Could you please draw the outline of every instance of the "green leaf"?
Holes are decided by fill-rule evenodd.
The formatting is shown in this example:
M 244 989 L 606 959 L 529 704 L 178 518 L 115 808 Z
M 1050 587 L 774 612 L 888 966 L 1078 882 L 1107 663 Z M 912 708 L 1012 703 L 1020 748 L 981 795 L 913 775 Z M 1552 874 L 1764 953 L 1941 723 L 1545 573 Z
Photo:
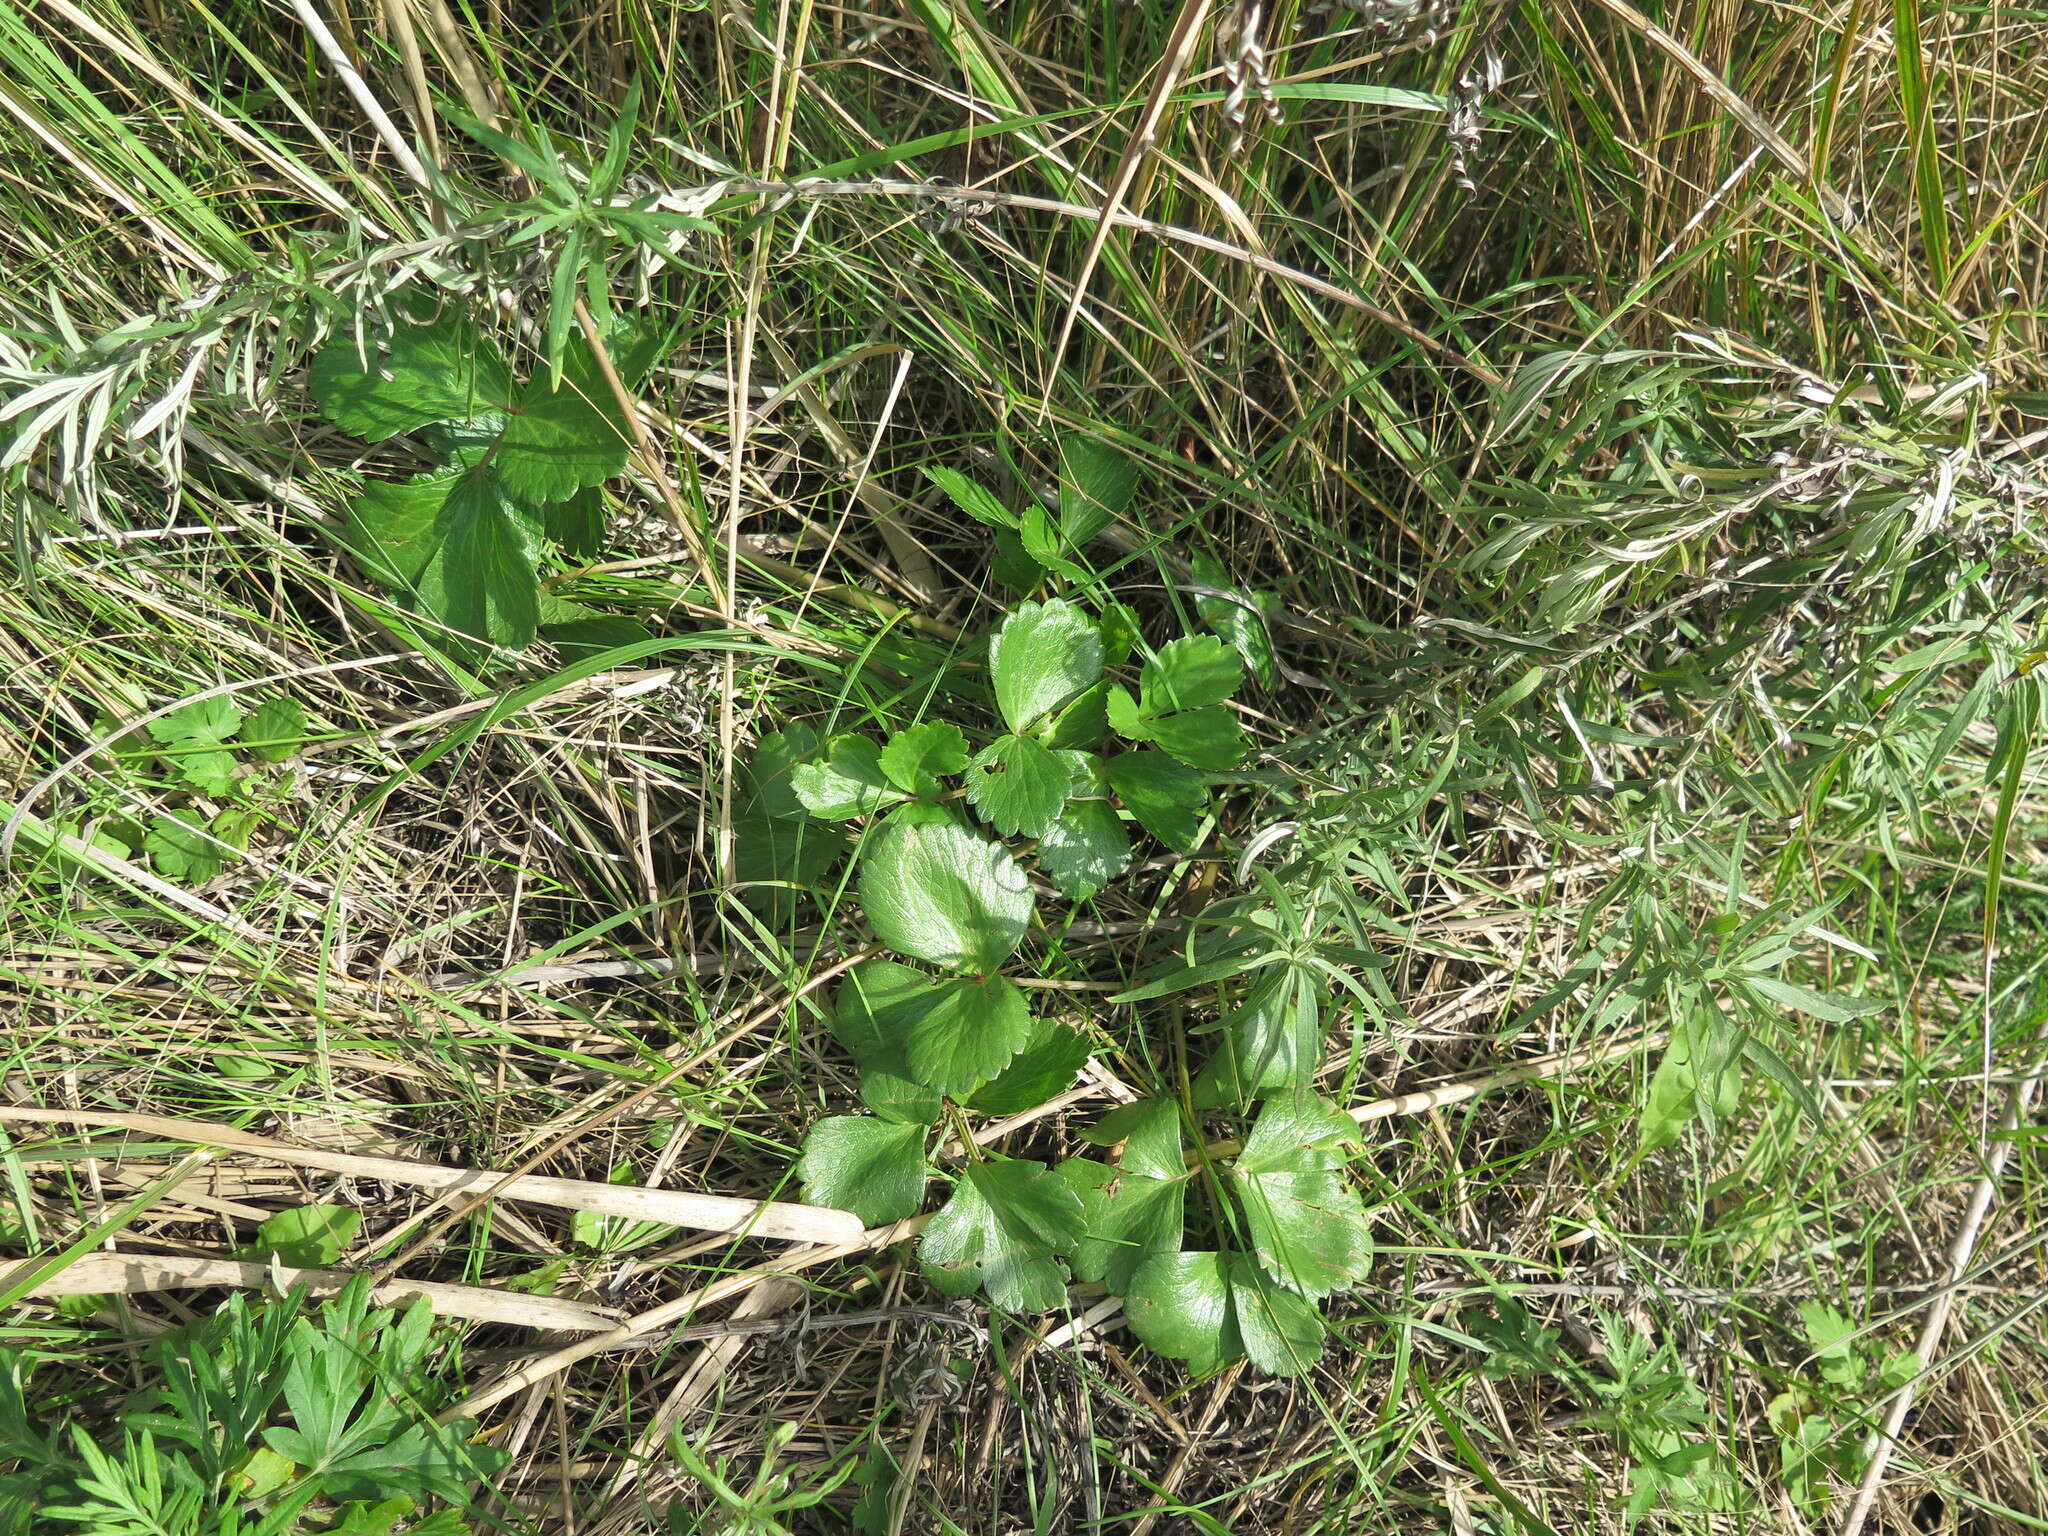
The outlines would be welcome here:
M 945 1295 L 966 1295 L 980 1285 L 995 1305 L 1014 1312 L 1043 1312 L 1059 1308 L 1065 1301 L 1065 1274 L 1055 1256 L 1068 1250 L 1082 1236 L 1084 1216 L 1080 1200 L 1067 1183 L 1038 1163 L 1003 1160 L 968 1165 L 949 1202 L 925 1227 L 919 1256 L 926 1275 Z
M 467 468 L 422 475 L 406 483 L 365 482 L 348 506 L 348 519 L 340 537 L 373 580 L 393 591 L 433 598 L 420 604 L 425 611 L 440 611 L 440 557 L 445 535 L 442 512 L 452 492 L 469 477 Z
M 1753 993 L 1782 1006 L 1796 1009 L 1817 1018 L 1830 1021 L 1846 1021 L 1882 1012 L 1889 1005 L 1881 1000 L 1860 999 L 1821 993 L 1773 976 L 1746 973 L 1740 979 L 1742 985 Z
M 1190 636 L 1168 643 L 1142 665 L 1139 682 L 1145 714 L 1155 717 L 1221 704 L 1230 697 L 1242 680 L 1242 667 L 1236 655 L 1221 641 L 1211 636 Z
M 954 469 L 933 466 L 925 468 L 926 475 L 941 488 L 958 509 L 977 521 L 997 529 L 1016 530 L 1018 519 L 994 493 Z
M 939 778 L 964 772 L 970 759 L 965 738 L 957 726 L 944 722 L 927 722 L 896 732 L 882 751 L 879 762 L 883 774 L 901 790 L 910 795 L 930 795 L 940 792 Z
M 605 505 L 602 491 L 593 484 L 565 499 L 547 504 L 543 509 L 543 524 L 546 534 L 574 559 L 589 559 L 599 553 L 605 546 Z
M 1373 1246 L 1362 1201 L 1343 1173 L 1346 1158 L 1332 1149 L 1341 1142 L 1356 1139 L 1356 1127 L 1327 1101 L 1303 1089 L 1268 1100 L 1232 1171 L 1253 1249 L 1266 1272 L 1281 1285 L 1316 1298 L 1363 1279 L 1369 1270 Z
M 157 872 L 169 880 L 193 885 L 202 884 L 216 877 L 223 867 L 222 852 L 206 839 L 198 824 L 182 814 L 173 813 L 154 817 L 142 844 Z
M 790 785 L 796 797 L 811 814 L 825 820 L 839 821 L 870 814 L 904 799 L 904 792 L 891 784 L 882 764 L 882 749 L 870 739 L 857 735 L 842 735 L 831 739 L 826 760 L 797 766 L 790 772 Z
M 444 531 L 441 577 L 445 593 L 445 611 L 435 614 L 460 632 L 508 649 L 520 651 L 532 642 L 539 623 L 539 595 L 536 571 L 538 529 L 505 499 L 494 475 L 482 466 L 464 476 L 450 491 L 441 509 L 440 523 Z
M 1056 598 L 1041 604 L 1027 602 L 1019 605 L 1004 622 L 990 643 L 990 670 L 1001 714 L 1012 732 L 1023 733 L 1042 716 L 1098 681 L 1102 665 L 1100 633 L 1076 607 Z
M 1130 840 L 1120 816 L 1106 800 L 1070 800 L 1058 819 L 1042 834 L 1037 849 L 1037 865 L 1059 892 L 1073 900 L 1085 900 L 1108 885 L 1128 864 L 1131 854 Z
M 183 779 L 204 794 L 219 797 L 231 794 L 236 786 L 236 760 L 232 753 L 220 750 L 208 751 L 184 751 L 174 754 L 171 759 Z
M 249 716 L 242 734 L 245 747 L 261 760 L 275 763 L 289 760 L 301 751 L 306 742 L 307 722 L 303 707 L 296 699 L 287 696 L 266 700 Z
M 1233 1310 L 1244 1351 L 1254 1364 L 1276 1376 L 1297 1376 L 1313 1365 L 1322 1353 L 1325 1331 L 1321 1316 L 1312 1301 L 1274 1284 L 1245 1254 L 1233 1257 L 1230 1269 Z
M 188 743 L 215 744 L 233 739 L 244 723 L 244 716 L 231 699 L 224 696 L 192 702 L 148 723 L 146 728 L 150 736 L 160 744 L 175 745 Z
M 1184 1233 L 1185 1179 L 1161 1180 L 1136 1176 L 1089 1159 L 1071 1158 L 1056 1169 L 1082 1200 L 1087 1235 L 1075 1245 L 1072 1257 L 1074 1276 L 1081 1281 L 1105 1283 L 1112 1292 L 1127 1292 L 1136 1269 L 1153 1255 L 1178 1252 Z
M 511 395 L 510 371 L 495 347 L 464 317 L 451 311 L 427 325 L 401 325 L 391 338 L 388 351 L 365 367 L 352 337 L 337 338 L 315 356 L 309 368 L 308 387 L 328 418 L 344 431 L 373 442 L 437 422 L 474 420 L 500 410 Z
M 1278 601 L 1269 594 L 1249 595 L 1239 589 L 1221 563 L 1207 554 L 1197 553 L 1190 562 L 1195 582 L 1231 596 L 1195 594 L 1195 609 L 1202 620 L 1235 651 L 1245 668 L 1265 689 L 1277 689 L 1280 679 L 1278 663 L 1265 616 Z
M 1099 440 L 1069 433 L 1060 440 L 1060 531 L 1067 546 L 1077 552 L 1128 508 L 1138 483 L 1139 467 L 1127 454 Z
M 629 646 L 643 643 L 654 638 L 645 625 L 620 615 L 589 611 L 588 617 L 549 619 L 548 608 L 566 609 L 576 606 L 559 600 L 544 600 L 539 634 L 552 646 L 564 663 L 581 662 Z
M 826 1118 L 813 1125 L 797 1167 L 807 1203 L 853 1211 L 871 1228 L 915 1214 L 922 1205 L 925 1184 L 930 1175 L 924 1156 L 926 1127 L 913 1123 L 897 1123 L 866 1116 Z
M 977 979 L 955 979 L 932 990 L 927 1004 L 910 1019 L 903 1043 L 911 1080 L 954 1097 L 964 1097 L 984 1082 L 997 1076 L 1034 1038 L 1034 1020 L 1022 991 L 1001 975 Z
M 762 737 L 743 774 L 752 808 L 772 817 L 802 817 L 807 813 L 790 785 L 790 775 L 796 765 L 816 760 L 826 748 L 816 729 L 808 724 L 798 724 Z
M 353 1243 L 362 1225 L 362 1212 L 354 1207 L 316 1204 L 284 1210 L 262 1221 L 247 1251 L 260 1260 L 274 1259 L 290 1267 L 324 1268 L 335 1264 Z
M 942 1095 L 912 1078 L 906 1049 L 911 1028 L 933 1004 L 941 989 L 926 974 L 891 961 L 876 958 L 856 967 L 839 987 L 831 1030 L 853 1055 L 861 1073 L 861 1097 L 876 1114 L 890 1121 L 928 1125 L 938 1119 L 943 1108 Z
M 1168 847 L 1183 853 L 1193 851 L 1208 802 L 1207 785 L 1194 771 L 1161 752 L 1143 751 L 1122 753 L 1108 760 L 1106 771 L 1111 785 L 1141 827 Z
M 508 494 L 524 503 L 539 504 L 562 501 L 620 474 L 627 460 L 630 440 L 617 403 L 584 343 L 572 347 L 558 387 L 551 388 L 545 375 L 537 376 L 524 387 L 506 420 L 494 466 Z
M 872 837 L 863 864 L 859 903 L 882 942 L 897 951 L 952 969 L 981 973 L 993 971 L 1015 950 L 1033 916 L 1036 901 L 1023 871 L 1003 847 L 950 824 L 930 825 L 896 824 Z
M 1222 772 L 1238 766 L 1246 753 L 1247 743 L 1235 714 L 1224 706 L 1213 706 L 1152 719 L 1147 738 L 1177 759 L 1196 768 Z
M 966 774 L 967 799 L 981 817 L 999 833 L 1042 837 L 1066 804 L 1071 774 L 1065 760 L 1031 737 L 1010 735 L 999 738 L 971 761 Z
M 1205 1107 L 1253 1099 L 1272 1091 L 1308 1084 L 1322 1063 L 1323 1043 L 1322 1009 L 1326 996 L 1323 986 L 1307 969 L 1289 965 L 1276 967 L 1250 989 L 1241 1007 L 1221 1021 L 1225 1034 L 1224 1050 L 1202 1071 L 1196 1085 L 1197 1102 Z
M 972 1095 L 971 1106 L 991 1116 L 1011 1115 L 1032 1109 L 1072 1087 L 1076 1075 L 1093 1051 L 1088 1036 L 1053 1019 L 1034 1019 L 1032 1036 L 1012 1060 Z
M 1195 1376 L 1206 1376 L 1243 1355 L 1244 1349 L 1235 1314 L 1228 1256 L 1215 1252 L 1178 1252 L 1152 1255 L 1136 1266 L 1126 1293 L 1126 1314 L 1136 1336 L 1156 1352 L 1184 1361 Z
M 1135 1101 L 1108 1114 L 1082 1134 L 1087 1141 L 1103 1147 L 1124 1143 L 1118 1162 L 1125 1171 L 1154 1179 L 1177 1179 L 1190 1172 L 1184 1159 L 1180 1106 L 1170 1098 L 1154 1098 Z

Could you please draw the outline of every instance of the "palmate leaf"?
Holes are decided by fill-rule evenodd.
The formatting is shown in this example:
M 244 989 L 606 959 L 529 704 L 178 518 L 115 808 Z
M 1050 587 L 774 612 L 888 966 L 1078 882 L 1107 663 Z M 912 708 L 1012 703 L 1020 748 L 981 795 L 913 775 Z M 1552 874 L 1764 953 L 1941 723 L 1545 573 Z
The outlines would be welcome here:
M 1035 899 L 1024 873 L 1003 847 L 952 824 L 898 824 L 885 827 L 871 840 L 863 865 L 859 903 L 882 942 L 902 953 L 956 970 L 987 974 L 1001 965 L 1021 940 L 1035 910 Z
M 830 1117 L 814 1124 L 796 1169 L 809 1203 L 852 1211 L 871 1227 L 915 1215 L 922 1204 L 924 1187 L 930 1173 L 924 1154 L 927 1127 L 866 1116 Z
M 1298 1375 L 1317 1360 L 1323 1347 L 1324 1327 L 1315 1306 L 1303 1297 L 1274 1286 L 1248 1256 L 1210 1252 L 1157 1254 L 1138 1265 L 1126 1296 L 1126 1312 L 1136 1336 L 1156 1351 L 1185 1361 L 1196 1375 L 1205 1375 L 1244 1355 L 1269 1373 L 1285 1376 Z
M 1085 1231 L 1081 1201 L 1065 1181 L 1034 1162 L 1002 1160 L 971 1164 L 956 1185 L 952 1198 L 924 1229 L 920 1252 L 921 1266 L 936 1288 L 949 1295 L 966 1295 L 979 1285 L 997 1306 L 1016 1312 L 1043 1312 L 1059 1307 L 1065 1300 L 1065 1274 L 1055 1255 L 1067 1252 Z
M 1347 1158 L 1337 1148 L 1357 1135 L 1355 1125 L 1319 1096 L 1301 1089 L 1268 1100 L 1231 1173 L 1254 1250 L 1262 1267 L 1278 1284 L 1317 1298 L 1364 1278 L 1369 1270 L 1373 1247 L 1364 1207 L 1343 1171 Z

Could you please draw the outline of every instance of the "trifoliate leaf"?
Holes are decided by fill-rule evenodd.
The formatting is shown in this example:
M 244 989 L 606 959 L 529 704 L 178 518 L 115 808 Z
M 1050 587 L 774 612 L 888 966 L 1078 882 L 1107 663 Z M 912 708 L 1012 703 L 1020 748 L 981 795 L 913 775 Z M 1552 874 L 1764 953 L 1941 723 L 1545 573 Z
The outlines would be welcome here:
M 303 706 L 293 697 L 277 697 L 265 701 L 248 717 L 242 738 L 246 748 L 262 761 L 283 762 L 297 755 L 305 745 L 307 724 Z
M 943 467 L 926 467 L 926 475 L 941 488 L 958 509 L 983 524 L 999 529 L 1014 530 L 1017 525 L 1016 515 L 1008 509 L 994 493 L 955 470 Z
M 995 556 L 992 565 L 992 574 L 998 583 L 1020 593 L 1036 590 L 1044 581 L 1044 571 L 1027 551 L 1018 532 L 1007 527 L 996 531 L 994 537 Z
M 1180 852 L 1192 852 L 1200 830 L 1201 818 L 1209 800 L 1206 785 L 1196 772 L 1160 752 L 1140 751 L 1120 754 L 1107 762 L 1109 782 L 1139 825 L 1166 846 Z
M 1055 714 L 1051 727 L 1045 734 L 1046 744 L 1055 749 L 1093 748 L 1099 745 L 1110 728 L 1106 713 L 1107 685 L 1099 683 L 1085 691 Z
M 941 984 L 909 1024 L 904 1046 L 911 1080 L 948 1095 L 962 1097 L 1003 1071 L 1034 1036 L 1034 1021 L 1022 991 L 1002 976 L 960 979 Z
M 859 1091 L 863 1103 L 881 1119 L 896 1123 L 929 1126 L 941 1117 L 944 1107 L 944 1096 L 909 1077 L 906 1068 L 899 1071 L 892 1067 L 862 1066 Z
M 1057 818 L 1068 797 L 1071 775 L 1066 761 L 1033 738 L 1013 735 L 998 738 L 969 764 L 966 778 L 967 798 L 981 818 L 1001 834 L 1041 837 Z
M 1047 713 L 1098 681 L 1102 668 L 1101 643 L 1097 628 L 1074 605 L 1055 599 L 1042 603 L 1022 603 L 1010 614 L 991 641 L 989 666 L 1000 710 L 1010 730 L 1021 734 Z
M 927 1130 L 922 1124 L 892 1122 L 867 1116 L 823 1118 L 812 1127 L 796 1169 L 808 1203 L 852 1211 L 871 1227 L 903 1219 L 919 1211 L 929 1173 L 924 1153 Z
M 1161 1180 L 1141 1177 L 1089 1159 L 1072 1158 L 1055 1169 L 1083 1201 L 1087 1234 L 1074 1248 L 1071 1263 L 1077 1280 L 1105 1283 L 1114 1292 L 1126 1292 L 1137 1266 L 1157 1254 L 1177 1252 L 1183 1239 L 1185 1179 Z
M 905 799 L 904 792 L 891 783 L 882 763 L 882 749 L 870 739 L 859 735 L 841 735 L 831 741 L 825 761 L 798 765 L 790 771 L 790 785 L 797 799 L 814 816 L 835 822 L 869 814 Z
M 996 970 L 1017 946 L 1033 916 L 1036 902 L 1024 873 L 1003 847 L 951 824 L 898 824 L 883 828 L 871 839 L 863 865 L 859 902 L 881 941 L 899 952 L 957 970 L 984 973 Z
M 1021 514 L 1017 532 L 1026 553 L 1043 569 L 1059 574 L 1076 583 L 1085 582 L 1089 574 L 1083 567 L 1067 557 L 1067 545 L 1063 536 L 1044 508 L 1031 505 Z
M 1078 1071 L 1093 1051 L 1089 1037 L 1053 1019 L 1038 1019 L 1034 1020 L 1032 1035 L 1018 1055 L 994 1077 L 974 1093 L 969 1102 L 979 1111 L 996 1116 L 1015 1114 L 1032 1109 L 1071 1087 Z
M 1274 1286 L 1246 1256 L 1203 1252 L 1158 1254 L 1140 1264 L 1132 1278 L 1126 1300 L 1126 1312 L 1136 1335 L 1156 1351 L 1186 1361 L 1197 1375 L 1209 1373 L 1245 1354 L 1270 1374 L 1297 1375 L 1320 1357 L 1325 1329 L 1312 1302 Z
M 891 783 L 908 795 L 935 794 L 939 789 L 938 778 L 964 772 L 969 758 L 966 741 L 958 727 L 946 722 L 927 722 L 896 732 L 880 755 L 880 767 Z
M 789 782 L 791 772 L 797 764 L 814 761 L 825 753 L 825 743 L 815 726 L 800 723 L 762 737 L 743 773 L 748 808 L 772 817 L 801 817 L 806 813 Z
M 353 337 L 336 338 L 314 357 L 309 369 L 308 386 L 328 418 L 344 431 L 373 442 L 436 422 L 472 420 L 502 408 L 511 395 L 511 375 L 502 357 L 465 317 L 450 311 L 427 325 L 400 325 L 381 356 L 372 346 L 367 368 Z
M 290 1267 L 323 1268 L 335 1264 L 354 1241 L 362 1225 L 362 1212 L 355 1207 L 317 1204 L 286 1209 L 259 1222 L 254 1240 L 245 1251 L 260 1260 L 274 1259 Z
M 150 736 L 160 744 L 173 745 L 182 743 L 215 744 L 233 739 L 244 723 L 244 716 L 231 699 L 224 696 L 192 702 L 148 723 L 146 728 Z
M 545 371 L 530 380 L 508 412 L 496 458 L 496 469 L 509 495 L 531 505 L 563 501 L 622 472 L 628 456 L 628 436 L 618 404 L 584 346 L 571 347 L 559 385 L 551 390 Z
M 1070 434 L 1060 441 L 1059 529 L 1068 547 L 1078 551 L 1128 508 L 1139 480 L 1138 464 L 1120 450 L 1098 440 Z
M 1075 901 L 1085 900 L 1108 885 L 1128 864 L 1132 849 L 1122 819 L 1107 801 L 1099 800 L 1070 800 L 1059 818 L 1041 837 L 1037 851 L 1038 866 L 1060 893 Z
M 1343 1172 L 1345 1157 L 1333 1149 L 1342 1141 L 1355 1139 L 1355 1127 L 1327 1101 L 1302 1089 L 1268 1100 L 1231 1173 L 1245 1215 L 1252 1246 L 1266 1272 L 1281 1285 L 1317 1298 L 1364 1278 L 1369 1270 L 1373 1247 L 1363 1204 Z
M 1228 646 L 1212 636 L 1192 636 L 1169 642 L 1141 667 L 1139 684 L 1145 714 L 1155 717 L 1216 705 L 1228 699 L 1242 680 L 1242 666 Z
M 1105 667 L 1121 666 L 1135 649 L 1142 635 L 1140 615 L 1127 604 L 1113 602 L 1105 605 L 1098 622 L 1102 642 Z
M 995 1305 L 1014 1312 L 1053 1311 L 1065 1301 L 1065 1273 L 1054 1256 L 1069 1250 L 1084 1233 L 1082 1203 L 1067 1183 L 1038 1163 L 1006 1160 L 971 1164 L 955 1187 L 952 1199 L 925 1227 L 920 1252 L 922 1267 L 935 1286 L 947 1295 L 966 1295 L 980 1285 Z

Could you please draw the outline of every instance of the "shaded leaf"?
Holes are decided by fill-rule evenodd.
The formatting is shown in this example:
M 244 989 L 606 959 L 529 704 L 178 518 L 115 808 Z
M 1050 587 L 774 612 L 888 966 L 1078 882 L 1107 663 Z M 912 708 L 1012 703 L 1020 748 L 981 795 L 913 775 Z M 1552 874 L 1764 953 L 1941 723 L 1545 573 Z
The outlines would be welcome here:
M 911 1080 L 953 1097 L 965 1096 L 982 1083 L 997 1076 L 1033 1038 L 1034 1021 L 1022 991 L 1002 976 L 949 981 L 934 989 L 909 1022 L 903 1043 Z
M 1166 846 L 1180 852 L 1192 852 L 1199 834 L 1202 816 L 1209 802 L 1206 783 L 1191 769 L 1158 751 L 1125 752 L 1107 760 L 1109 782 L 1139 825 Z
M 436 422 L 472 420 L 502 408 L 511 395 L 511 374 L 501 355 L 466 318 L 451 310 L 427 325 L 401 325 L 381 356 L 373 354 L 366 368 L 352 337 L 337 338 L 316 354 L 309 368 L 308 386 L 327 417 L 344 431 L 373 442 Z
M 1088 1036 L 1053 1019 L 1034 1019 L 1032 1034 L 1020 1052 L 988 1082 L 974 1092 L 970 1101 L 974 1108 L 994 1116 L 1017 1114 L 1036 1107 L 1071 1087 L 1079 1070 L 1093 1052 Z
M 831 740 L 825 760 L 795 766 L 788 779 L 798 801 L 813 815 L 832 822 L 867 815 L 904 799 L 904 792 L 892 784 L 883 768 L 881 748 L 869 738 L 857 735 L 840 735 Z

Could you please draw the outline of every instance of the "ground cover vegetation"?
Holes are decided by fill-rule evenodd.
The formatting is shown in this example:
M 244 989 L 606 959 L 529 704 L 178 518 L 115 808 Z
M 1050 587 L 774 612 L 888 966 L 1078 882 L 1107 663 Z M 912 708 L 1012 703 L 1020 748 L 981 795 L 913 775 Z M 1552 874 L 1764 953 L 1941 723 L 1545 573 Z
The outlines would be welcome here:
M 2048 1526 L 2048 1355 L 2037 1085 L 2048 1038 L 2042 679 L 2048 12 L 1917 0 L 1009 4 L 454 0 L 0 1 L 0 502 L 6 507 L 0 821 L 0 1531 L 29 1533 L 1010 1532 L 2024 1532 Z

